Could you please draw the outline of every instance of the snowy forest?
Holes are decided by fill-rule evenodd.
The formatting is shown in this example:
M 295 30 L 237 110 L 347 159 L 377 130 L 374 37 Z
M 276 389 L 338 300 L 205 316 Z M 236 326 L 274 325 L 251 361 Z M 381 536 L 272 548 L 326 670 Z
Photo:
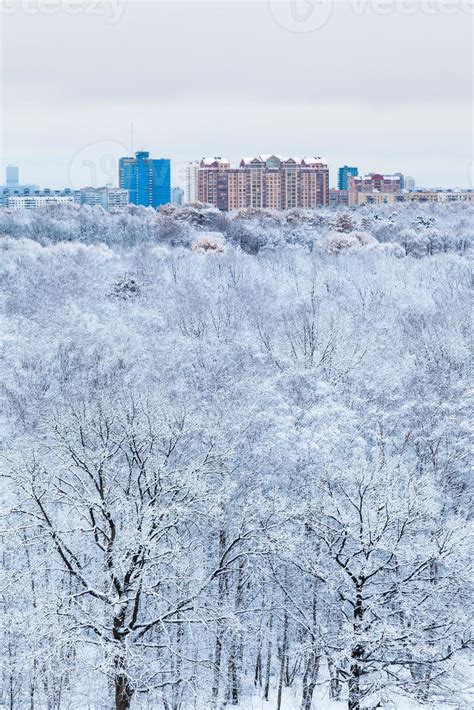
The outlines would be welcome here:
M 469 627 L 472 607 L 469 543 L 471 414 L 470 386 L 470 267 L 474 244 L 474 208 L 468 205 L 385 205 L 346 210 L 224 213 L 198 204 L 108 213 L 97 207 L 53 206 L 32 212 L 0 211 L 2 364 L 0 706 L 12 710 L 263 710 L 461 709 L 473 707 Z

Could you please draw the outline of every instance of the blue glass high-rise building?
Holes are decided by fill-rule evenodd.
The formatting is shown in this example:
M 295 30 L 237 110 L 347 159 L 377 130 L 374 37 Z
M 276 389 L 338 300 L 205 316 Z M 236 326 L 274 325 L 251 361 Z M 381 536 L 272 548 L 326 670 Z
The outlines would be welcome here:
M 132 157 L 124 157 L 119 160 L 119 183 L 120 187 L 129 191 L 130 203 L 144 206 L 157 208 L 161 205 L 168 204 L 171 196 L 170 159 L 151 159 L 147 151 L 139 151 Z
M 347 190 L 349 186 L 348 182 L 349 176 L 358 176 L 358 168 L 353 166 L 349 166 L 345 165 L 345 166 L 339 168 L 338 173 L 338 190 Z

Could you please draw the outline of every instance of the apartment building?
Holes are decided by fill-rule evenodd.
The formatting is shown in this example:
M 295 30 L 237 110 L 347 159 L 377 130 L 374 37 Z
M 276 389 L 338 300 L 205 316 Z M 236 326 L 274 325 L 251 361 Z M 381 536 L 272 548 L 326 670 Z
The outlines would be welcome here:
M 212 204 L 224 211 L 248 208 L 263 208 L 270 209 L 313 208 L 329 204 L 329 172 L 326 160 L 320 157 L 310 158 L 286 158 L 276 155 L 260 155 L 240 160 L 239 167 L 231 167 L 228 160 L 218 157 L 201 161 L 198 173 L 198 195 L 201 202 Z
M 348 179 L 349 201 L 349 205 L 355 205 L 359 204 L 359 194 L 375 193 L 392 194 L 400 193 L 402 184 L 402 178 L 401 174 L 391 175 L 387 175 L 376 173 L 370 173 L 364 176 L 354 176 L 350 175 Z
M 166 158 L 152 159 L 148 151 L 137 151 L 134 157 L 122 157 L 119 162 L 119 187 L 129 191 L 129 199 L 132 204 L 157 208 L 161 205 L 169 204 L 171 196 L 170 169 L 170 160 Z
M 128 190 L 111 186 L 96 188 L 91 187 L 83 188 L 75 193 L 76 202 L 81 205 L 100 206 L 106 210 L 117 209 L 122 209 L 128 206 L 129 202 L 129 194 Z
M 358 168 L 354 166 L 349 166 L 345 165 L 340 167 L 338 171 L 338 190 L 348 190 L 349 184 L 349 176 L 358 176 Z
M 198 176 L 200 165 L 200 161 L 192 161 L 185 166 L 184 187 L 184 205 L 198 201 Z
M 344 206 L 348 206 L 349 202 L 349 191 L 346 189 L 340 189 L 330 188 L 329 193 L 329 207 Z
M 8 195 L 3 198 L 3 206 L 9 209 L 18 210 L 30 210 L 42 208 L 52 204 L 74 204 L 74 196 L 54 195 Z

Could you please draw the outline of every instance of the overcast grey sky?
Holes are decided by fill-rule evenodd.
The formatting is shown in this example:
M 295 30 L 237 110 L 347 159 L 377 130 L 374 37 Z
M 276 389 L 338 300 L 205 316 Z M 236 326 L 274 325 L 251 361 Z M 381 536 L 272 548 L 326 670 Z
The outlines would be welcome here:
M 179 183 L 182 162 L 216 154 L 237 161 L 241 156 L 262 153 L 326 156 L 334 185 L 338 165 L 357 165 L 361 171 L 402 172 L 415 177 L 419 186 L 472 186 L 472 2 L 449 0 L 345 0 L 313 5 L 305 0 L 184 2 L 110 0 L 99 6 L 96 1 L 34 4 L 34 0 L 4 0 L 2 23 L 2 147 L 0 184 L 6 163 L 20 164 L 22 181 L 55 187 L 101 184 L 116 179 L 118 157 L 131 151 L 130 123 L 134 124 L 134 149 L 149 149 L 154 157 L 171 157 L 174 164 L 173 183 Z

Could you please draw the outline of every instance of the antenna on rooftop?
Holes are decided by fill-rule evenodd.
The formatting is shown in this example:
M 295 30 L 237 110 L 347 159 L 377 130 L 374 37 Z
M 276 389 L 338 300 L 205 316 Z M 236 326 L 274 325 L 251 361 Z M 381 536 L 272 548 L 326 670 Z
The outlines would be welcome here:
M 133 157 L 134 153 L 134 129 L 133 122 L 132 120 L 130 128 L 131 130 L 131 154 Z

